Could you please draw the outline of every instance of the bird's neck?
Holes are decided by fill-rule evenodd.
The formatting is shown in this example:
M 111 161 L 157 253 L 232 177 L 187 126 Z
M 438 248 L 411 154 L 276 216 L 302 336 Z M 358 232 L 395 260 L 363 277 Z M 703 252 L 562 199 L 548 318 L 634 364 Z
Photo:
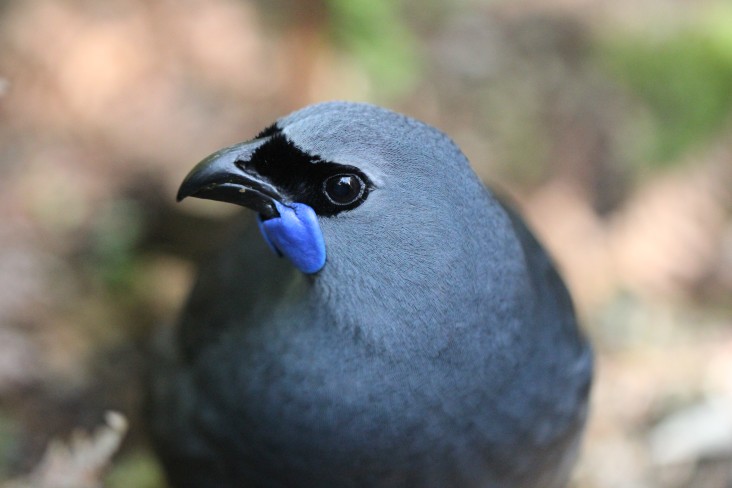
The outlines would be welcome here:
M 473 236 L 433 250 L 416 248 L 405 254 L 403 249 L 387 249 L 371 254 L 366 250 L 341 257 L 332 257 L 320 275 L 310 282 L 314 307 L 322 313 L 322 321 L 351 332 L 373 346 L 389 348 L 399 354 L 411 351 L 436 356 L 452 342 L 465 342 L 465 347 L 477 339 L 474 334 L 492 334 L 496 336 L 490 343 L 500 344 L 516 333 L 523 324 L 521 317 L 527 316 L 530 290 L 519 243 L 505 237 L 512 234 L 491 235 L 491 229 L 478 229 Z M 366 267 L 352 260 L 352 255 L 371 256 L 372 262 Z

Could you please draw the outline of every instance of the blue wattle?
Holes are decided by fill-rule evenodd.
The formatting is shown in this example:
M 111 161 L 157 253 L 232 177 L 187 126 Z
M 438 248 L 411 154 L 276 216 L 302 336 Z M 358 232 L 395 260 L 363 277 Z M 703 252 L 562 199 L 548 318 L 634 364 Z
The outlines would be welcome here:
M 276 208 L 281 216 L 263 221 L 258 217 L 259 227 L 266 241 L 275 253 L 288 258 L 296 268 L 307 274 L 312 274 L 321 270 L 325 263 L 326 255 L 324 241 L 317 217 L 313 209 L 307 205 L 300 203 L 294 203 L 285 205 L 275 201 Z

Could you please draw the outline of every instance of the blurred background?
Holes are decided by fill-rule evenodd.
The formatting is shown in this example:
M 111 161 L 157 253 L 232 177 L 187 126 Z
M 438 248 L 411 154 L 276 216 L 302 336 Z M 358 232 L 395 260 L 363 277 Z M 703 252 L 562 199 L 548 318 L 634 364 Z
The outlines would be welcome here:
M 177 186 L 194 163 L 220 147 L 249 138 L 278 117 L 311 102 L 332 99 L 372 101 L 427 121 L 453 136 L 483 179 L 511 196 L 557 259 L 599 355 L 588 434 L 573 486 L 577 488 L 644 487 L 732 488 L 732 4 L 727 0 L 462 0 L 450 2 L 434 0 L 1 0 L 0 5 L 0 457 L 0 477 L 10 486 L 93 486 L 163 488 L 160 470 L 146 445 L 140 411 L 147 342 L 151 329 L 172 323 L 192 279 L 197 261 L 209 252 L 236 209 L 204 201 L 173 202 Z M 119 417 L 104 418 L 108 409 L 124 413 L 131 428 L 111 461 L 125 425 Z

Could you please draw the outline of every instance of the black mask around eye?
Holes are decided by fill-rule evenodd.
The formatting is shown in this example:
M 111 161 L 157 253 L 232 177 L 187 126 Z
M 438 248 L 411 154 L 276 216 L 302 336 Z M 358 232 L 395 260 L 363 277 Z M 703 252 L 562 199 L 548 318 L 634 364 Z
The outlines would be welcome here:
M 330 217 L 359 206 L 366 199 L 371 188 L 370 180 L 356 168 L 326 161 L 301 151 L 273 125 L 253 140 L 225 148 L 204 159 L 186 177 L 178 193 L 178 201 L 188 196 L 231 202 L 257 211 L 259 227 L 265 240 L 276 254 L 287 257 L 302 273 L 312 274 L 322 270 L 326 260 L 326 251 L 318 217 Z

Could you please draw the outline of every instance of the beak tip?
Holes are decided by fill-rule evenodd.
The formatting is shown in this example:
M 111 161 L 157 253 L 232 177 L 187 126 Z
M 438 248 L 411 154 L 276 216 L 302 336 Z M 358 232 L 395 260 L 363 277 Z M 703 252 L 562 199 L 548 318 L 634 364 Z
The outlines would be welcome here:
M 175 201 L 180 202 L 186 198 L 191 197 L 233 203 L 254 210 L 269 218 L 278 215 L 273 201 L 282 197 L 279 193 L 266 179 L 245 169 L 239 162 L 247 160 L 254 150 L 261 145 L 261 141 L 243 143 L 218 151 L 198 163 L 186 176 L 178 189 Z
M 176 202 L 180 202 L 184 199 L 188 197 L 193 196 L 201 189 L 199 185 L 191 181 L 191 173 L 189 173 L 181 184 L 177 192 L 176 197 Z

